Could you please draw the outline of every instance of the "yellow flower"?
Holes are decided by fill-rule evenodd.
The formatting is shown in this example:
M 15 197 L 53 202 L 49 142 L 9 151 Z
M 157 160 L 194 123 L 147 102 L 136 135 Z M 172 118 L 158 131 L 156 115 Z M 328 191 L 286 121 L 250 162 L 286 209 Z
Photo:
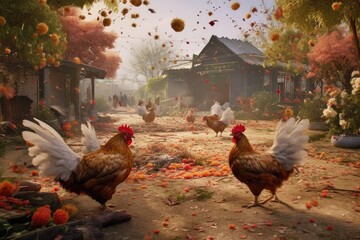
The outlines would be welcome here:
M 284 111 L 285 116 L 289 117 L 289 118 L 293 116 L 294 111 L 290 108 L 286 108 Z

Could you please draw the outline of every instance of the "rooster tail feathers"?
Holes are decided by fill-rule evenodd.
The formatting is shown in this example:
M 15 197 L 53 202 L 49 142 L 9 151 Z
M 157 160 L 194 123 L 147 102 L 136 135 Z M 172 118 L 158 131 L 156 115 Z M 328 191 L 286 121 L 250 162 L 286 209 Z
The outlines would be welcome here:
M 219 102 L 215 102 L 213 106 L 211 108 L 211 112 L 210 110 L 211 115 L 214 115 L 215 114 L 219 116 L 219 117 L 222 116 L 223 112 L 222 106 L 221 106 Z
M 22 131 L 22 135 L 25 140 L 33 144 L 33 146 L 28 149 L 30 157 L 33 157 L 32 164 L 38 167 L 42 176 L 53 176 L 60 179 L 65 181 L 68 180 L 72 172 L 75 170 L 80 158 L 64 141 L 58 133 L 52 128 L 47 124 L 37 119 L 35 119 L 39 124 L 26 120 L 23 121 L 23 125 L 29 128 L 35 132 L 26 131 Z
M 234 114 L 230 107 L 229 107 L 225 109 L 221 116 L 221 117 L 220 121 L 224 122 L 227 125 L 229 125 L 232 120 L 234 120 Z
M 94 128 L 90 123 L 91 122 L 87 121 L 87 125 L 83 124 L 81 124 L 81 130 L 83 135 L 84 135 L 81 139 L 82 144 L 84 144 L 84 146 L 82 149 L 82 153 L 84 153 L 84 154 L 98 150 L 100 148 L 100 144 L 97 138 L 95 129 Z
M 143 105 L 138 105 L 137 110 L 138 115 L 143 116 L 147 113 L 147 110 L 145 106 Z
M 305 146 L 308 141 L 308 136 L 305 131 L 309 126 L 309 119 L 304 119 L 296 121 L 294 118 L 291 118 L 284 123 L 282 120 L 278 123 L 275 134 L 274 142 L 272 146 L 268 152 L 274 156 L 284 167 L 288 171 L 292 169 L 295 165 L 300 163 L 307 156 L 307 152 Z

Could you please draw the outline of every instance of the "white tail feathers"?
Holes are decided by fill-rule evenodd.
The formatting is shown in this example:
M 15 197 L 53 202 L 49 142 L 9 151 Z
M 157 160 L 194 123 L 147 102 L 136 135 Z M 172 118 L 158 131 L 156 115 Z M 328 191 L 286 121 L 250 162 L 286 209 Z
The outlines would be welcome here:
M 137 110 L 138 115 L 143 116 L 147 113 L 147 110 L 145 106 L 143 105 L 138 105 Z
M 213 106 L 211 108 L 211 112 L 210 110 L 211 115 L 214 115 L 215 114 L 219 116 L 219 117 L 222 116 L 223 112 L 222 106 L 221 106 L 219 102 L 215 102 Z
M 33 122 L 27 120 L 23 120 L 23 125 L 29 128 L 35 132 L 23 131 L 22 134 L 23 138 L 34 145 L 28 149 L 29 151 L 29 155 L 33 157 L 32 164 L 38 167 L 42 176 L 52 176 L 60 179 L 65 181 L 68 180 L 72 172 L 75 170 L 80 158 L 80 156 L 73 151 L 64 141 L 60 135 L 51 127 L 47 124 L 37 119 L 34 119 L 40 124 L 38 125 Z
M 234 114 L 230 107 L 227 107 L 223 112 L 221 116 L 221 117 L 220 121 L 224 122 L 227 125 L 229 125 L 232 120 L 234 120 Z
M 95 129 L 94 128 L 90 123 L 88 120 L 87 125 L 83 124 L 81 124 L 81 130 L 84 136 L 81 138 L 81 142 L 85 145 L 84 146 L 82 149 L 82 153 L 86 154 L 97 150 L 100 148 L 100 144 L 97 138 Z
M 299 163 L 307 157 L 307 152 L 305 146 L 309 138 L 305 131 L 309 126 L 309 121 L 310 120 L 306 119 L 295 121 L 295 118 L 291 118 L 284 123 L 281 119 L 277 126 L 275 134 L 274 142 L 272 146 L 268 152 L 276 158 L 278 162 L 280 162 L 287 171 L 293 169 L 294 165 Z

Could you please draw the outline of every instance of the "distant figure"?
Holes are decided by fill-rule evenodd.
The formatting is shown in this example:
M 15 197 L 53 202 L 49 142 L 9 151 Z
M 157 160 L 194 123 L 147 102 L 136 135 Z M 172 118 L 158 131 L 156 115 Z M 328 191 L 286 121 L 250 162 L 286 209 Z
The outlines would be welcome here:
M 161 114 L 160 98 L 160 96 L 157 96 L 155 99 L 155 112 L 156 116 L 160 116 Z
M 118 99 L 119 106 L 121 107 L 123 103 L 123 95 L 121 91 L 120 94 L 120 95 Z
M 152 102 L 150 97 L 146 105 L 146 109 L 148 110 L 153 107 L 153 103 Z
M 128 105 L 128 99 L 126 94 L 124 94 L 123 97 L 122 102 L 124 107 L 127 107 Z
M 119 101 L 119 99 L 115 93 L 113 96 L 113 108 L 115 108 L 116 110 L 117 106 L 117 105 Z

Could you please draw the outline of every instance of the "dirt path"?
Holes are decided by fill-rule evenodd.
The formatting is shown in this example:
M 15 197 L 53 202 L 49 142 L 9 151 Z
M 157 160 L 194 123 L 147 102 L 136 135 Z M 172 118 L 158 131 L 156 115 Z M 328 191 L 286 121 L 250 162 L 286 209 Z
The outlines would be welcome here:
M 151 124 L 144 123 L 141 118 L 134 113 L 123 110 L 109 115 L 114 119 L 113 130 L 101 123 L 94 123 L 101 142 L 105 142 L 113 133 L 118 125 L 124 123 L 130 124 L 135 130 L 135 138 L 132 149 L 135 155 L 137 166 L 127 181 L 118 186 L 117 192 L 108 203 L 118 210 L 123 210 L 132 215 L 132 220 L 126 223 L 111 226 L 105 229 L 105 239 L 140 239 L 215 239 L 219 240 L 252 239 L 360 239 L 360 150 L 345 150 L 332 148 L 327 139 L 308 143 L 309 157 L 298 173 L 293 175 L 278 192 L 278 197 L 287 204 L 268 203 L 261 207 L 248 209 L 241 206 L 253 202 L 253 196 L 246 186 L 237 181 L 230 172 L 227 161 L 227 156 L 233 144 L 229 135 L 231 127 L 227 129 L 221 137 L 215 137 L 215 133 L 203 125 L 198 117 L 195 129 L 190 128 L 181 117 L 159 117 Z M 268 121 L 248 121 L 246 134 L 256 151 L 264 151 L 271 145 L 276 123 Z M 76 196 L 60 190 L 59 194 L 66 203 L 74 203 L 79 209 L 78 217 L 101 213 L 100 205 L 86 196 Z M 37 177 L 29 177 L 29 171 L 22 176 L 44 183 L 43 191 L 50 191 L 56 185 Z M 16 158 L 25 161 L 29 161 L 25 150 L 14 151 Z M 181 161 L 196 162 L 190 169 L 185 170 Z M 12 155 L 8 154 L 2 159 L 3 163 L 12 159 Z M 264 191 L 260 197 L 262 200 L 270 195 Z M 76 143 L 80 139 L 72 139 L 69 143 Z M 308 209 L 309 201 L 315 206 Z M 333 187 L 350 191 L 333 190 Z M 320 134 L 316 132 L 308 132 L 312 135 Z M 169 165 L 168 159 L 175 162 Z M 160 160 L 163 164 L 157 165 Z M 331 190 L 324 191 L 325 187 Z

